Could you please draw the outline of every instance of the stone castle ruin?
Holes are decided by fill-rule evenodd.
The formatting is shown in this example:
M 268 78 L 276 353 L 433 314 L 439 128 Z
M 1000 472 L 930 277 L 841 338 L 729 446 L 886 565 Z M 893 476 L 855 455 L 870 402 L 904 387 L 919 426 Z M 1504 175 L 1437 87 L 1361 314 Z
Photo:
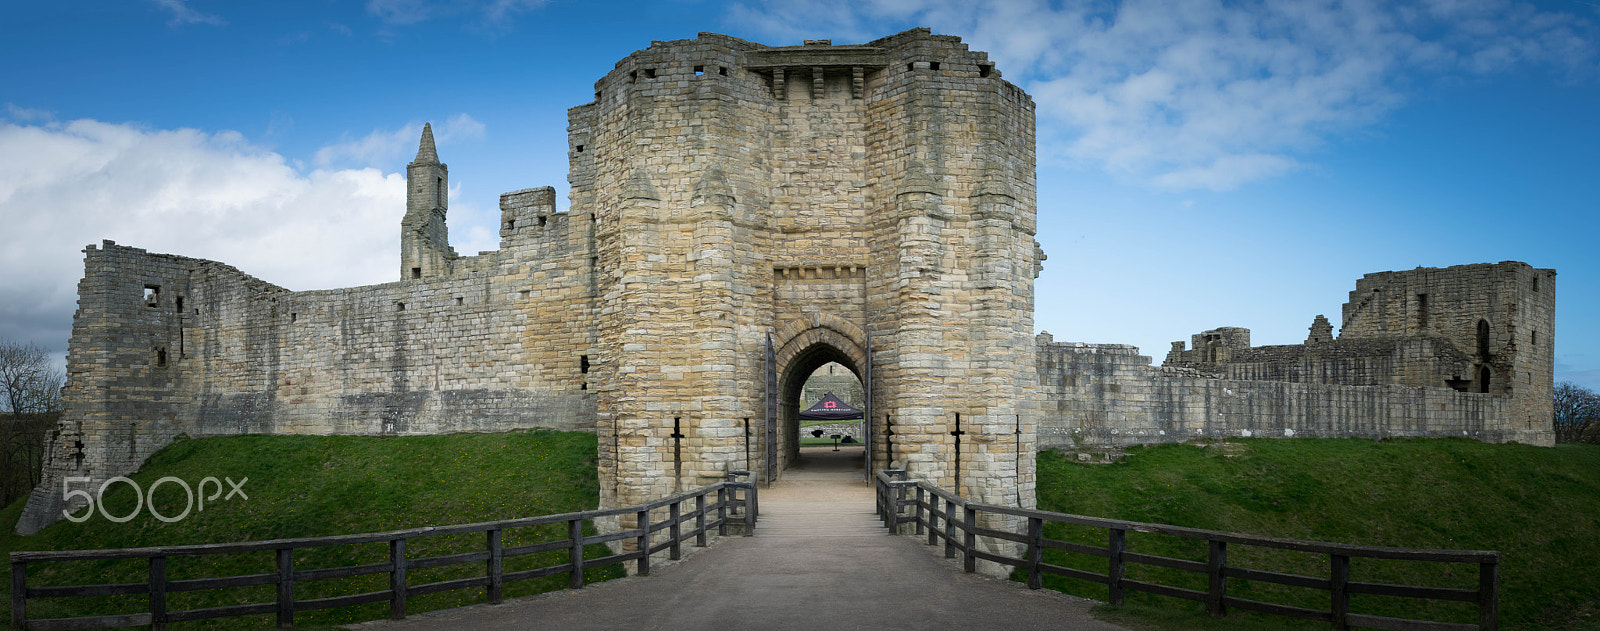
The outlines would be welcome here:
M 175 438 L 253 433 L 394 435 L 552 428 L 592 431 L 598 436 L 603 507 L 638 503 L 719 480 L 730 470 L 752 470 L 770 482 L 796 459 L 801 386 L 819 368 L 836 361 L 862 382 L 868 471 L 894 466 L 980 502 L 1032 507 L 1036 448 L 1076 444 L 1107 445 L 1241 435 L 1459 435 L 1548 445 L 1554 272 L 1508 263 L 1368 275 L 1353 293 L 1338 340 L 1322 320 L 1304 346 L 1251 348 L 1243 328 L 1208 331 L 1157 369 L 1128 346 L 1060 344 L 1033 335 L 1033 282 L 1046 258 L 1035 239 L 1034 103 L 987 59 L 952 37 L 915 29 L 861 45 L 767 46 L 713 33 L 636 50 L 595 84 L 594 101 L 569 110 L 570 211 L 557 212 L 552 187 L 503 194 L 500 249 L 463 257 L 448 245 L 448 175 L 426 127 L 409 175 L 398 281 L 372 286 L 296 293 L 219 263 L 116 245 L 88 246 L 70 346 L 64 419 L 48 450 L 45 476 L 17 528 L 26 534 L 60 518 L 67 475 L 100 481 L 132 471 Z

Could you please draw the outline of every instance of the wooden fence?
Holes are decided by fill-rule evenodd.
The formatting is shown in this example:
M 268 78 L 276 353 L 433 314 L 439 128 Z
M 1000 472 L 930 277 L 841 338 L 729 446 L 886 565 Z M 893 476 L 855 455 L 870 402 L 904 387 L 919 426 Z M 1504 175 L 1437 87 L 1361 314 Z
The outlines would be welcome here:
M 743 522 L 745 536 L 752 534 L 758 513 L 756 485 L 748 472 L 730 472 L 726 481 L 640 505 L 489 522 L 360 534 L 236 543 L 105 550 L 11 552 L 12 629 L 51 631 L 150 625 L 156 631 L 173 622 L 254 615 L 275 615 L 279 628 L 292 626 L 295 612 L 388 601 L 390 619 L 404 619 L 407 597 L 453 590 L 484 587 L 490 604 L 500 603 L 504 584 L 551 575 L 568 574 L 570 590 L 583 587 L 583 568 L 635 561 L 637 575 L 650 575 L 650 556 L 665 550 L 674 561 L 681 557 L 681 545 L 692 537 L 697 547 L 705 547 L 711 529 L 725 536 L 728 524 Z M 133 583 L 32 587 L 27 584 L 27 565 L 54 562 L 140 558 L 149 559 L 149 581 Z M 235 576 L 171 580 L 166 571 L 168 557 L 248 553 L 274 553 L 277 572 Z M 148 611 L 127 614 L 27 620 L 26 603 L 33 598 L 91 597 L 148 594 Z M 172 611 L 167 608 L 168 593 L 229 588 L 276 584 L 275 602 Z M 296 549 L 373 543 L 388 542 L 388 562 L 310 569 L 295 569 Z M 303 600 L 293 597 L 296 582 L 388 573 L 390 586 L 387 590 Z M 479 532 L 485 534 L 485 548 L 481 551 L 409 559 L 406 542 L 416 538 Z M 565 539 L 508 548 L 500 545 L 504 529 L 566 523 Z M 407 581 L 407 571 L 471 563 L 485 563 L 484 575 L 412 586 Z M 503 571 L 504 559 L 553 550 L 568 550 L 566 563 L 514 572 Z M 634 514 L 636 527 L 615 533 L 584 535 L 584 520 Z M 634 540 L 634 551 L 590 559 L 584 558 L 584 545 L 621 540 Z M 666 529 L 667 537 L 657 542 L 655 533 Z
M 1314 542 L 1082 516 L 970 502 L 939 487 L 920 481 L 908 481 L 905 470 L 887 470 L 876 473 L 877 508 L 886 528 L 898 534 L 901 524 L 915 524 L 915 535 L 926 535 L 928 546 L 943 541 L 946 558 L 962 555 L 965 572 L 974 572 L 978 558 L 1025 570 L 1029 588 L 1040 589 L 1044 573 L 1108 585 L 1110 604 L 1121 605 L 1127 589 L 1206 603 L 1210 615 L 1222 617 L 1229 607 L 1326 622 L 1339 631 L 1355 626 L 1402 631 L 1493 631 L 1497 628 L 1499 552 L 1409 549 Z M 1477 590 L 1353 581 L 1350 574 L 1350 558 L 1362 558 L 1470 564 L 1478 565 Z M 1350 595 L 1363 594 L 1476 603 L 1479 616 L 1478 624 L 1461 624 L 1359 614 L 1350 611 Z M 1307 576 L 1229 566 L 1227 554 L 1230 545 L 1254 546 L 1328 555 L 1330 571 L 1327 577 Z M 1311 609 L 1228 596 L 1229 578 L 1329 591 L 1329 610 Z M 1207 541 L 1208 556 L 1204 562 L 1127 551 L 1126 536 L 1129 531 Z M 1127 578 L 1125 569 L 1130 562 L 1205 574 L 1210 588 L 1201 591 Z M 1104 547 L 1044 538 L 1042 525 L 1047 521 L 1106 529 L 1108 544 Z M 1048 548 L 1108 559 L 1106 574 L 1046 563 L 1042 556 Z M 983 513 L 1021 517 L 1026 525 L 1024 533 L 978 527 L 978 516 Z M 981 550 L 977 543 L 980 538 L 1020 544 L 1021 559 Z

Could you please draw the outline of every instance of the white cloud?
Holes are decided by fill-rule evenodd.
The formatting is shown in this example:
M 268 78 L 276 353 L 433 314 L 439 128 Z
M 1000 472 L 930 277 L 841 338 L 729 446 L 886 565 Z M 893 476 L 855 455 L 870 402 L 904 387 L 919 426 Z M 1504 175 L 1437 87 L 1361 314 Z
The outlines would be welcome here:
M 1407 94 L 1437 76 L 1470 76 L 1543 66 L 1574 73 L 1595 72 L 1596 26 L 1587 19 L 1508 0 L 1416 0 L 1396 3 L 1373 0 L 1254 2 L 1131 0 L 1120 2 L 1017 0 L 870 0 L 849 4 L 804 0 L 749 0 L 728 12 L 732 23 L 789 42 L 832 35 L 843 44 L 881 37 L 886 30 L 926 24 L 937 32 L 961 35 L 974 49 L 987 51 L 1009 79 L 1032 92 L 1038 105 L 1041 159 L 1081 163 L 1157 187 L 1226 189 L 1296 169 L 1304 156 L 1339 133 L 1362 128 L 1404 102 Z
M 416 154 L 423 126 L 422 122 L 414 121 L 392 130 L 375 130 L 361 138 L 342 137 L 338 142 L 320 148 L 314 155 L 314 163 L 322 168 L 336 165 L 384 167 L 402 159 L 408 161 Z M 460 113 L 434 126 L 435 139 L 438 144 L 449 144 L 466 140 L 482 140 L 485 136 L 485 125 L 465 113 Z
M 0 221 L 8 237 L 0 242 L 0 318 L 0 336 L 33 340 L 59 351 L 64 345 L 82 269 L 81 248 L 108 239 L 149 250 L 222 261 L 269 282 L 297 290 L 369 284 L 393 280 L 398 253 L 397 227 L 404 210 L 405 185 L 401 174 L 361 169 L 303 171 L 290 166 L 282 156 L 255 146 L 235 132 L 206 133 L 192 129 L 158 130 L 88 120 L 32 125 L 0 121 Z
M 153 4 L 172 13 L 172 17 L 167 24 L 174 27 L 194 23 L 201 23 L 216 26 L 225 26 L 227 22 L 217 15 L 202 13 L 191 8 L 186 5 L 186 0 L 148 0 Z

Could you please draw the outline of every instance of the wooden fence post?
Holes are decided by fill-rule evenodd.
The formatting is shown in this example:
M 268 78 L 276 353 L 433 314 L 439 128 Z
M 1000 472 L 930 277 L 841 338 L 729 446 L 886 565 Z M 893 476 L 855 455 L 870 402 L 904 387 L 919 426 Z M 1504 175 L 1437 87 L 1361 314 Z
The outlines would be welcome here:
M 964 507 L 964 552 L 963 567 L 965 572 L 970 573 L 975 572 L 976 557 L 974 553 L 976 543 L 975 524 L 977 511 L 969 505 Z
M 151 631 L 165 631 L 167 624 L 166 581 L 166 558 L 162 556 L 152 556 L 149 560 L 149 591 L 148 598 L 151 615 Z
M 1111 605 L 1119 606 L 1124 603 L 1124 594 L 1123 581 L 1125 573 L 1125 563 L 1124 556 L 1126 545 L 1126 530 L 1113 528 L 1109 530 L 1108 555 L 1108 584 L 1109 590 L 1108 601 Z
M 717 498 L 718 524 L 719 536 L 726 536 L 727 532 L 727 515 L 728 491 L 726 487 L 719 487 L 717 490 L 718 500 Z
M 1350 558 L 1345 555 L 1330 555 L 1331 564 L 1330 573 L 1331 615 L 1331 623 L 1333 631 L 1346 631 L 1348 627 L 1349 601 L 1348 585 L 1350 566 Z
M 1027 555 L 1026 559 L 1028 571 L 1028 588 L 1033 589 L 1040 589 L 1042 585 L 1042 566 L 1043 547 L 1042 543 L 1043 537 L 1043 519 L 1039 517 L 1028 517 L 1028 534 Z
M 914 511 L 915 517 L 914 521 L 915 525 L 915 534 L 919 536 L 925 534 L 925 518 L 924 513 L 925 491 L 919 484 L 916 488 L 915 510 Z
M 748 537 L 754 536 L 754 529 L 757 521 L 758 513 L 758 503 L 756 485 L 752 482 L 749 487 L 745 489 L 746 504 L 745 507 L 745 531 L 743 536 Z
M 681 533 L 679 521 L 681 517 L 681 500 L 672 503 L 669 507 L 669 518 L 670 522 L 669 531 L 670 541 L 669 556 L 670 560 L 681 560 Z
M 571 545 L 569 549 L 569 563 L 572 568 L 569 574 L 569 589 L 581 589 L 584 585 L 583 519 L 569 519 L 568 524 L 568 536 Z
M 697 533 L 696 542 L 696 547 L 704 547 L 708 546 L 706 528 L 706 507 L 705 492 L 701 491 L 696 497 L 696 529 Z
M 12 629 L 19 630 L 26 628 L 26 562 L 11 562 L 11 599 L 12 603 L 11 622 Z
M 486 540 L 488 555 L 486 572 L 488 581 L 487 595 L 489 604 L 501 604 L 503 597 L 503 558 L 502 530 L 497 528 L 486 531 Z
M 276 562 L 278 574 L 276 623 L 279 628 L 292 628 L 294 615 L 293 578 L 293 548 L 278 548 L 276 552 Z
M 944 556 L 947 558 L 955 558 L 955 512 L 956 506 L 953 500 L 945 499 L 945 545 Z
M 649 576 L 650 570 L 650 532 L 649 509 L 637 511 L 636 516 L 639 532 L 636 543 L 640 554 L 637 564 L 637 574 L 641 576 Z
M 390 619 L 395 620 L 404 619 L 406 614 L 407 582 L 406 539 L 400 538 L 390 540 L 390 550 L 392 567 L 390 579 L 391 598 L 390 603 Z
M 1208 540 L 1209 547 L 1208 564 L 1209 587 L 1207 600 L 1208 610 L 1212 617 L 1223 617 L 1226 613 L 1226 608 L 1223 600 L 1226 594 L 1226 578 L 1223 574 L 1223 569 L 1226 565 L 1226 542 L 1214 540 Z
M 1490 561 L 1480 562 L 1479 601 L 1479 631 L 1496 631 L 1498 626 L 1498 558 Z

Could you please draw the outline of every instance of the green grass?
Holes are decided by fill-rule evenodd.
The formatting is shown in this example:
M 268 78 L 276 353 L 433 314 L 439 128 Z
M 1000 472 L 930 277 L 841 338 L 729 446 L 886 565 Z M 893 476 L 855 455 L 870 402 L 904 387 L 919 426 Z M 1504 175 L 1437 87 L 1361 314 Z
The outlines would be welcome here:
M 594 509 L 597 502 L 596 437 L 586 433 L 538 431 L 525 433 L 407 437 L 235 436 L 179 441 L 155 454 L 132 479 L 145 489 L 162 476 L 174 476 L 194 486 L 206 476 L 248 478 L 242 489 L 249 498 L 218 499 L 172 524 L 157 520 L 145 509 L 127 523 L 115 523 L 98 514 L 81 524 L 63 520 L 30 537 L 16 536 L 11 528 L 22 508 L 20 501 L 0 512 L 0 543 L 6 551 L 114 548 L 209 543 L 334 535 L 475 522 Z M 27 568 L 30 586 L 147 581 L 147 561 L 39 562 Z M 170 580 L 271 572 L 272 553 L 169 558 Z M 142 596 L 29 600 L 30 618 L 138 612 L 147 604 Z M 297 570 L 387 561 L 386 543 L 296 550 Z M 170 610 L 273 601 L 274 586 L 168 594 Z M 296 583 L 297 600 L 388 589 L 386 574 Z M 387 616 L 387 602 L 295 614 L 297 623 L 313 628 Z M 411 558 L 484 550 L 484 534 L 415 538 L 408 543 Z M 485 601 L 482 588 L 408 598 L 409 614 Z M 411 585 L 483 574 L 481 562 L 408 572 Z M 506 530 L 502 540 L 506 547 L 564 538 L 564 525 Z M 510 597 L 563 588 L 568 580 L 564 574 L 506 585 L 505 596 Z M 135 510 L 133 489 L 120 482 L 106 490 L 106 507 L 111 516 L 124 516 Z M 269 628 L 273 621 L 268 615 L 177 625 L 172 628 Z M 507 572 L 562 563 L 564 550 L 506 559 Z M 186 497 L 178 485 L 163 484 L 155 498 L 164 516 L 182 513 Z M 622 576 L 620 566 L 588 569 L 589 582 Z M 585 552 L 588 559 L 607 555 L 606 546 L 594 545 Z
M 1046 451 L 1039 454 L 1038 506 L 1052 511 L 1309 540 L 1417 548 L 1501 550 L 1501 620 L 1502 629 L 1595 629 L 1600 600 L 1600 446 L 1562 445 L 1555 448 L 1485 444 L 1470 440 L 1244 439 L 1227 448 L 1169 445 L 1130 449 L 1126 460 L 1113 465 L 1083 465 Z M 1128 591 L 1126 607 L 1101 609 L 1117 620 L 1162 629 L 1325 629 L 1328 625 L 1239 611 L 1222 620 L 1209 619 L 1197 603 Z M 1468 588 L 1476 588 L 1476 565 L 1352 560 L 1352 580 Z M 1475 623 L 1476 608 L 1467 604 L 1354 595 L 1354 612 Z M 1230 545 L 1229 564 L 1326 578 L 1327 557 Z M 1229 595 L 1326 610 L 1326 592 L 1233 579 Z M 1128 533 L 1128 550 L 1198 560 L 1206 558 L 1204 543 L 1149 534 Z M 1129 563 L 1129 577 L 1204 591 L 1204 575 Z M 1048 537 L 1105 546 L 1105 531 L 1055 524 L 1046 528 Z M 1047 586 L 1102 601 L 1108 596 L 1103 585 L 1047 575 Z M 1105 560 L 1051 550 L 1046 561 L 1104 573 Z

